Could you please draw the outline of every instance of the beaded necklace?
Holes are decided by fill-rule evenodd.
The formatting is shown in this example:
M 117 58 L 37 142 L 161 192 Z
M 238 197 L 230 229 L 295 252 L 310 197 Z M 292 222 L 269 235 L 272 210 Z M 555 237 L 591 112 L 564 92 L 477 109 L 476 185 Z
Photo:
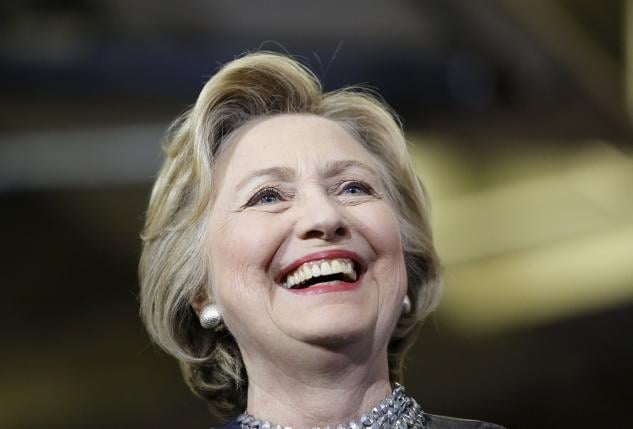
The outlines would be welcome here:
M 345 424 L 329 425 L 321 429 L 427 429 L 426 420 L 424 412 L 416 401 L 404 393 L 404 387 L 396 383 L 396 388 L 376 406 L 366 413 L 361 416 L 359 420 L 354 420 Z M 265 420 L 260 420 L 247 413 L 242 413 L 237 420 L 242 429 L 294 429 L 290 427 L 272 423 Z

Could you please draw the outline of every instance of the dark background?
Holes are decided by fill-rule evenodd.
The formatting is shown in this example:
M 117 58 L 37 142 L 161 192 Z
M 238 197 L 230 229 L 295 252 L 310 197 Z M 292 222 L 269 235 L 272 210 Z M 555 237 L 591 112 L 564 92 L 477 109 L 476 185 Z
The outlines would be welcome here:
M 438 312 L 427 321 L 408 362 L 405 385 L 428 412 L 489 420 L 514 428 L 633 427 L 633 149 L 628 104 L 631 10 L 627 1 L 563 0 L 429 0 L 271 1 L 27 0 L 0 4 L 0 220 L 4 237 L 0 252 L 0 282 L 4 299 L 0 327 L 4 344 L 0 352 L 0 428 L 205 428 L 214 424 L 201 401 L 191 395 L 180 378 L 177 363 L 151 345 L 138 319 L 136 267 L 140 248 L 139 233 L 152 181 L 161 159 L 160 142 L 169 122 L 194 102 L 203 84 L 223 63 L 248 50 L 264 49 L 292 53 L 316 72 L 328 89 L 359 83 L 377 89 L 402 117 L 416 163 L 433 199 L 436 236 L 445 271 L 446 296 Z

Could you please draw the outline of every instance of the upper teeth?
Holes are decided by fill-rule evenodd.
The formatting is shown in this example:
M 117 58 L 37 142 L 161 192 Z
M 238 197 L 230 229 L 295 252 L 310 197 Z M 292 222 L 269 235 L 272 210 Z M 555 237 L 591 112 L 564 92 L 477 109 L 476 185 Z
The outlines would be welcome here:
M 286 288 L 291 288 L 300 284 L 312 278 L 322 276 L 342 273 L 350 280 L 355 281 L 357 277 L 352 260 L 346 259 L 331 259 L 333 260 L 319 261 L 311 261 L 303 264 L 287 275 L 285 283 L 283 283 Z

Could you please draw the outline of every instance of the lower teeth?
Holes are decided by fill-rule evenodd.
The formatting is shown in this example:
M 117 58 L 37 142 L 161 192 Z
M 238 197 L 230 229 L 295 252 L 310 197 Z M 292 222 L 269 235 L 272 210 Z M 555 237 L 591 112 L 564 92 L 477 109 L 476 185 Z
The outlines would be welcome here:
M 354 281 L 346 277 L 346 279 L 336 279 L 328 281 L 309 284 L 303 284 L 295 285 L 288 288 L 293 289 L 303 289 L 308 288 L 314 286 L 325 286 L 335 284 L 340 282 L 351 283 Z

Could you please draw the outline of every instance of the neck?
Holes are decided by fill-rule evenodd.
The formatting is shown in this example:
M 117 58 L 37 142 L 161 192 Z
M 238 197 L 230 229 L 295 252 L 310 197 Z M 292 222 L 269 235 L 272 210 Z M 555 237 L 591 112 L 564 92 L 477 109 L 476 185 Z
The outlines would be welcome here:
M 281 362 L 276 360 L 254 361 L 245 353 L 244 358 L 249 376 L 248 401 L 247 412 L 257 418 L 270 421 L 283 426 L 300 427 L 321 427 L 343 423 L 356 419 L 376 406 L 391 390 L 388 374 L 387 354 L 385 350 L 374 356 L 369 352 L 362 357 L 314 348 L 298 359 L 285 359 Z

